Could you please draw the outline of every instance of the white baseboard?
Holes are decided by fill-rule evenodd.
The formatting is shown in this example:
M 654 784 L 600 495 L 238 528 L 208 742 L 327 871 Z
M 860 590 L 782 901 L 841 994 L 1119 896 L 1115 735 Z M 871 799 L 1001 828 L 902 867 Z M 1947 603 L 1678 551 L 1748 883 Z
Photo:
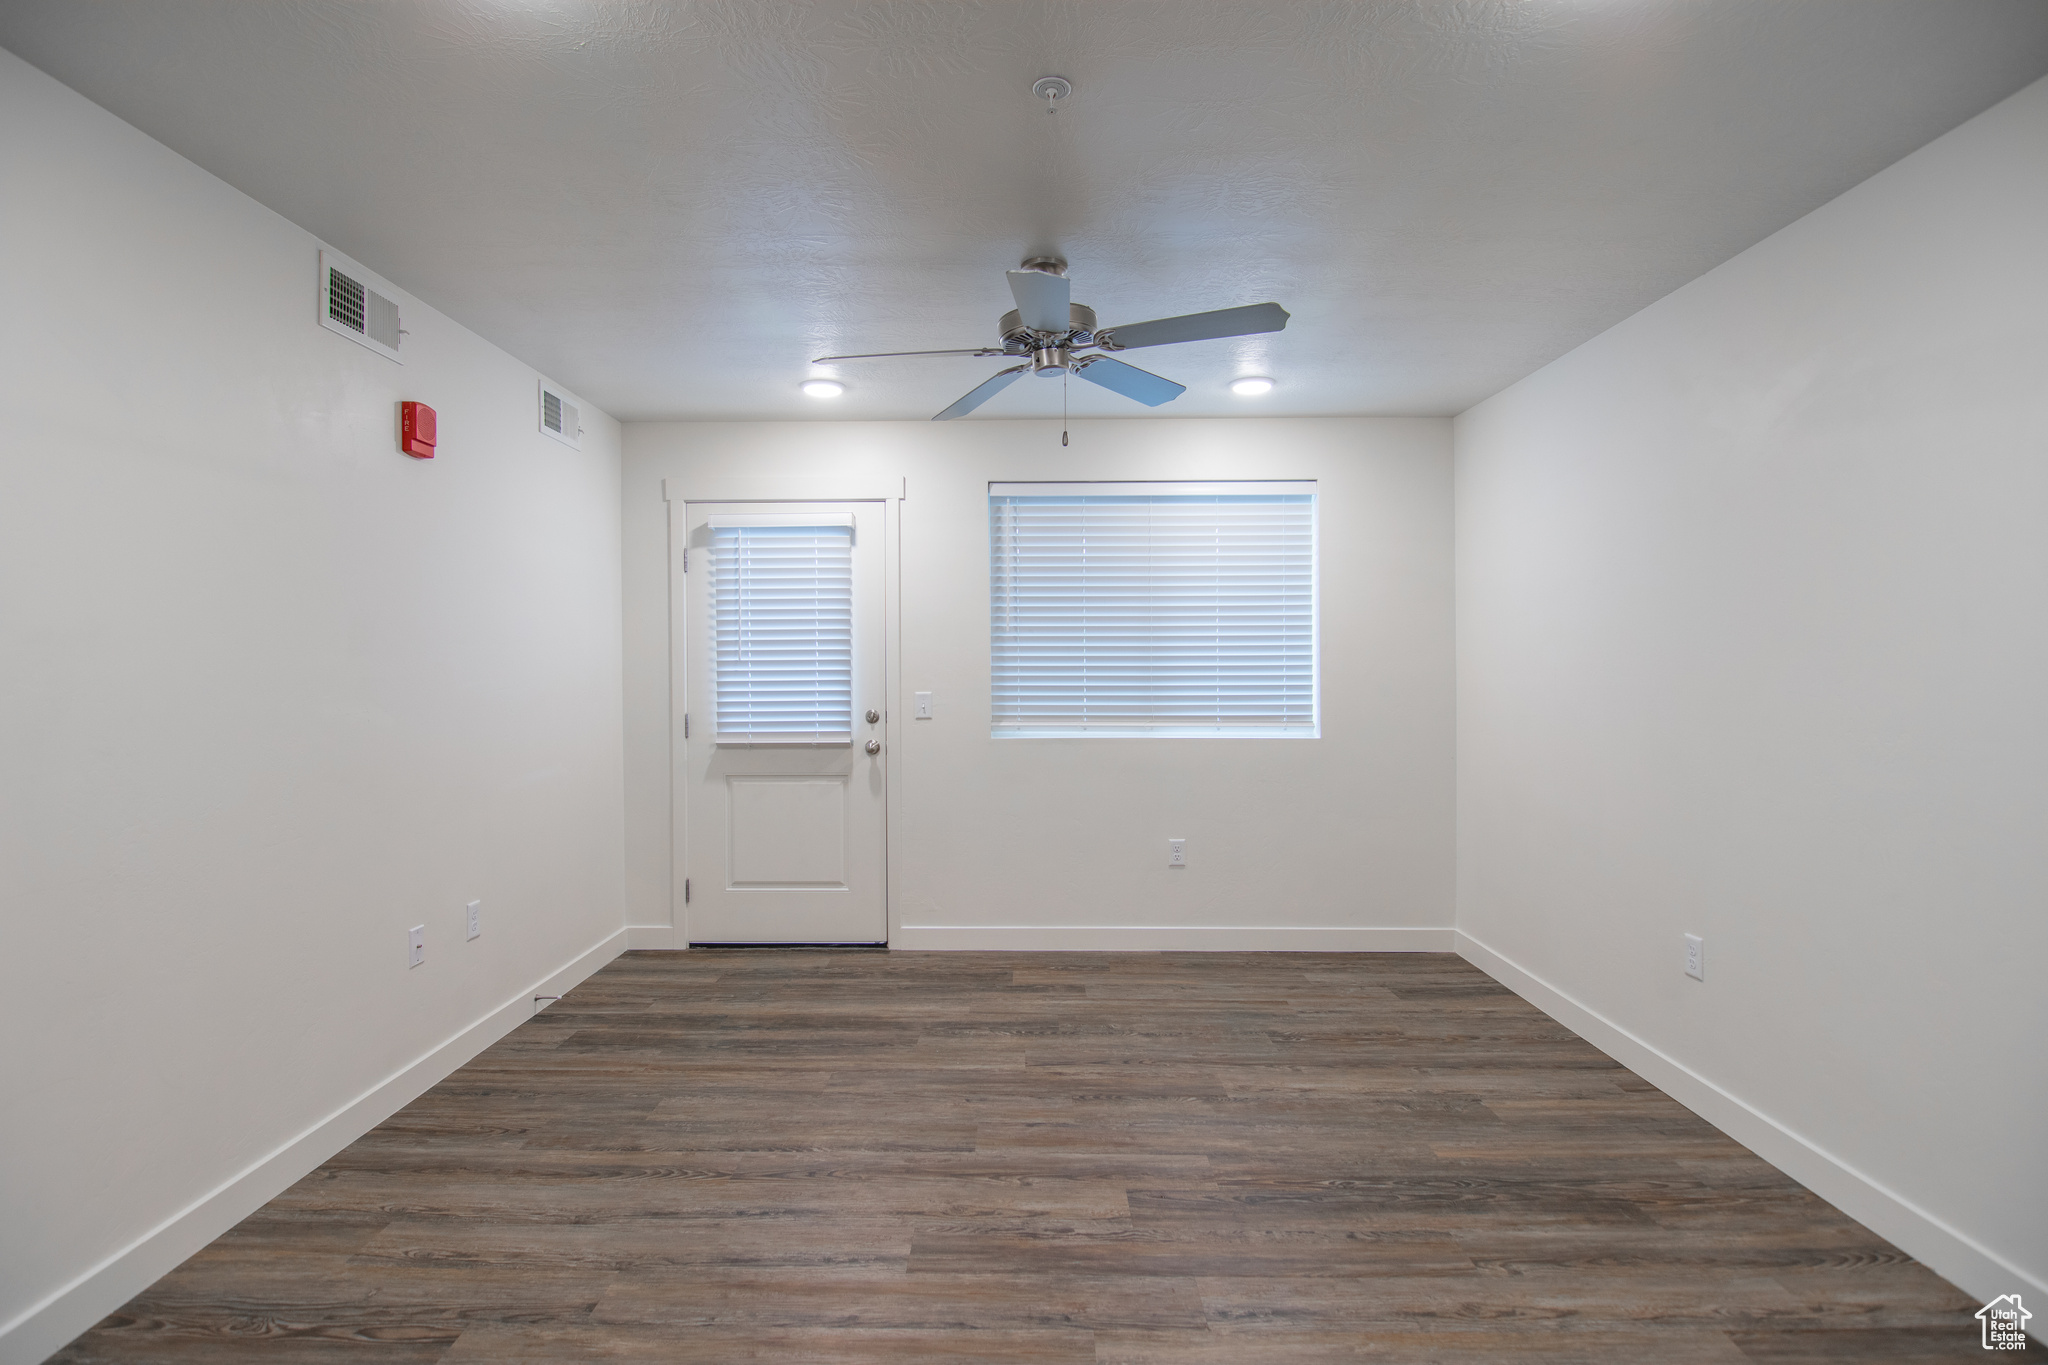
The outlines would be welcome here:
M 350 1144 L 534 1015 L 536 996 L 563 995 L 625 950 L 628 932 L 621 929 L 509 1000 L 135 1240 L 126 1247 L 0 1327 L 0 1365 L 36 1365 Z
M 625 929 L 627 950 L 670 950 L 683 948 L 688 946 L 679 941 L 674 929 L 668 925 L 630 925 Z
M 1822 1198 L 1985 1303 L 2003 1294 L 2025 1291 L 2048 1299 L 2048 1283 L 1995 1253 L 1935 1215 L 1908 1200 L 1469 935 L 1459 931 L 1456 949 L 1462 957 Z
M 900 925 L 888 943 L 896 950 L 1062 951 L 1303 951 L 1326 952 L 1454 952 L 1455 930 L 1448 928 L 1266 927 L 1238 926 L 958 925 Z

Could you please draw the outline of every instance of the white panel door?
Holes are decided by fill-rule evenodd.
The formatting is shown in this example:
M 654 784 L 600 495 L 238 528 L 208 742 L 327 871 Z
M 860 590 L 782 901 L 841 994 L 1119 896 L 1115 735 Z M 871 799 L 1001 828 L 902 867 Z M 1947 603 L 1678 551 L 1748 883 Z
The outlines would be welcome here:
M 683 860 L 687 891 L 682 920 L 690 944 L 886 942 L 885 797 L 884 503 L 686 503 L 684 690 L 687 736 L 682 740 Z

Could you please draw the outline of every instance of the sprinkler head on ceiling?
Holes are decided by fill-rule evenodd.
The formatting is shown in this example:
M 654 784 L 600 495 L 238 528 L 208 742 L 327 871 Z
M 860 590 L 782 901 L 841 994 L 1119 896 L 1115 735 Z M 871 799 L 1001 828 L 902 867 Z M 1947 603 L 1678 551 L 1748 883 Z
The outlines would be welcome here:
M 1034 97 L 1046 101 L 1048 114 L 1055 113 L 1059 102 L 1070 96 L 1072 92 L 1072 86 L 1065 78 L 1057 76 L 1044 76 L 1033 84 L 1032 93 Z

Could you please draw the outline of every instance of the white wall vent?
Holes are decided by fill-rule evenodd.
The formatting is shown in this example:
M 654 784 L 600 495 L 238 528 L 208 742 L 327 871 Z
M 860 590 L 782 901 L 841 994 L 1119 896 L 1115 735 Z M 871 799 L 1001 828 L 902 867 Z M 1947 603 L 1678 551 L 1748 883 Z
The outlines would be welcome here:
M 402 364 L 399 350 L 403 332 L 397 303 L 389 296 L 389 286 L 339 254 L 324 250 L 320 251 L 319 320 L 322 326 Z
M 579 407 L 558 388 L 543 379 L 539 388 L 539 427 L 541 432 L 574 448 L 580 448 L 581 427 Z

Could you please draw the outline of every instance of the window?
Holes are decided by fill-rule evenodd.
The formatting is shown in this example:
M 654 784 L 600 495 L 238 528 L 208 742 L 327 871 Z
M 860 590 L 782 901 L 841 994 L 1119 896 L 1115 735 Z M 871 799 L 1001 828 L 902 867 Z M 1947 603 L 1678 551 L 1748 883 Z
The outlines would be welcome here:
M 710 610 L 717 743 L 850 743 L 853 739 L 852 517 L 750 516 L 710 520 Z
M 990 491 L 993 734 L 999 737 L 1120 736 L 1313 736 L 1317 734 L 1315 483 L 991 484 Z

